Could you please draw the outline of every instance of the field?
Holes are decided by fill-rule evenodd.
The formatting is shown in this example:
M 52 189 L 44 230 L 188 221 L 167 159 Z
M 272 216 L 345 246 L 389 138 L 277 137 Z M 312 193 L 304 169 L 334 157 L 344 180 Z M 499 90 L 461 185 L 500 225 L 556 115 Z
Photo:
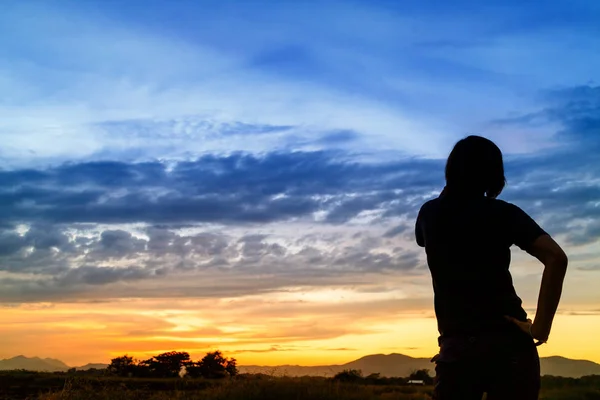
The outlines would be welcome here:
M 0 372 L 0 400 L 85 400 L 161 400 L 168 399 L 191 400 L 281 400 L 285 399 L 300 400 L 418 400 L 431 398 L 431 387 L 419 387 L 400 385 L 379 385 L 336 382 L 330 379 L 314 377 L 295 378 L 246 375 L 229 380 L 179 379 L 147 379 L 82 376 L 70 376 L 66 374 L 59 374 L 24 372 Z M 600 400 L 600 377 L 590 377 L 579 379 L 544 377 L 544 386 L 540 399 L 549 400 Z

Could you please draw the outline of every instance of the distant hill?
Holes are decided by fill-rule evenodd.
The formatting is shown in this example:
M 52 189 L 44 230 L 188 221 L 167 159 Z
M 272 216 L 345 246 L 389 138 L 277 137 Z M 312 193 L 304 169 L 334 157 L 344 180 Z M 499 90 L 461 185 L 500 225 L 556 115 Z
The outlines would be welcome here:
M 69 366 L 63 362 L 59 360 L 50 358 L 46 358 L 41 360 L 44 361 L 44 362 L 54 366 L 57 368 L 64 369 L 69 369 Z
M 364 376 L 374 373 L 379 373 L 383 376 L 408 376 L 413 371 L 419 369 L 428 369 L 433 370 L 433 365 L 428 358 L 415 358 L 400 354 L 390 354 L 388 355 L 378 354 L 376 355 L 369 355 L 348 363 L 339 365 L 319 366 L 300 366 L 288 365 L 272 367 L 258 366 L 239 366 L 240 372 L 269 374 L 276 375 L 301 376 L 311 375 L 312 376 L 332 376 L 346 369 L 354 369 L 361 370 Z
M 397 353 L 393 353 L 388 355 L 380 354 L 366 356 L 359 359 L 343 365 L 343 369 L 359 369 L 366 375 L 373 373 L 379 373 L 384 376 L 407 377 L 414 371 L 420 369 L 430 369 L 433 375 L 434 364 L 427 358 L 415 358 Z
M 12 358 L 0 360 L 0 370 L 15 370 L 20 369 L 34 371 L 38 371 L 55 372 L 66 371 L 72 367 L 69 366 L 60 360 L 48 358 L 43 359 L 38 357 L 27 357 L 20 355 Z M 106 368 L 107 364 L 94 363 L 96 364 L 87 364 L 81 367 L 75 367 L 79 370 L 87 370 L 92 368 L 101 369 Z
M 49 371 L 47 372 L 64 371 L 70 367 L 58 360 L 50 359 L 42 359 L 38 357 L 29 358 L 21 355 L 8 359 L 0 360 L 0 370 L 6 370 L 21 369 L 37 371 Z
M 309 375 L 320 376 L 332 376 L 346 369 L 359 369 L 365 376 L 374 373 L 379 373 L 383 376 L 408 376 L 413 371 L 419 369 L 429 369 L 433 376 L 435 365 L 427 358 L 415 358 L 400 354 L 378 354 L 369 355 L 348 363 L 340 365 L 320 366 L 297 366 L 289 365 L 272 367 L 258 366 L 240 366 L 240 372 L 255 373 L 262 373 L 276 375 L 301 376 Z M 572 360 L 567 358 L 554 356 L 541 359 L 541 375 L 551 375 L 577 378 L 588 375 L 600 375 L 600 364 L 585 360 Z
M 546 357 L 541 359 L 541 369 L 543 375 L 551 375 L 577 378 L 578 377 L 589 375 L 600 375 L 600 364 L 595 363 L 587 360 L 575 360 L 553 355 L 552 357 Z
M 319 376 L 330 377 L 346 369 L 354 369 L 361 370 L 364 376 L 374 373 L 379 373 L 383 376 L 394 377 L 407 377 L 413 370 L 428 369 L 434 374 L 434 367 L 429 358 L 415 358 L 400 354 L 395 353 L 386 355 L 382 354 L 369 355 L 345 364 L 335 365 L 313 366 L 284 365 L 278 366 L 258 366 L 248 365 L 239 367 L 240 373 L 260 373 L 278 376 L 284 375 L 291 376 Z M 585 360 L 574 360 L 557 356 L 541 358 L 541 367 L 542 375 L 551 375 L 575 378 L 588 375 L 600 375 L 600 364 Z M 0 360 L 0 370 L 7 370 L 22 369 L 34 371 L 44 371 L 51 372 L 66 371 L 71 368 L 60 360 L 35 357 L 29 358 L 21 355 L 10 359 Z M 74 367 L 79 370 L 104 369 L 109 365 L 100 363 L 92 363 L 79 367 Z

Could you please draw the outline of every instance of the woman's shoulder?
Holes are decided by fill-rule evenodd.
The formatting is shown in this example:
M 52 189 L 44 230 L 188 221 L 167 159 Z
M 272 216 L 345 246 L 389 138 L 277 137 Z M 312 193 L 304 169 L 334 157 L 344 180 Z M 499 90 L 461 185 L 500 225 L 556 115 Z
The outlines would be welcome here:
M 425 212 L 426 212 L 431 209 L 438 207 L 440 203 L 440 198 L 438 197 L 431 199 L 422 204 L 422 206 L 420 208 L 420 213 Z
M 515 204 L 511 202 L 499 199 L 487 199 L 491 207 L 496 211 L 500 213 L 512 215 L 525 213 L 522 208 Z

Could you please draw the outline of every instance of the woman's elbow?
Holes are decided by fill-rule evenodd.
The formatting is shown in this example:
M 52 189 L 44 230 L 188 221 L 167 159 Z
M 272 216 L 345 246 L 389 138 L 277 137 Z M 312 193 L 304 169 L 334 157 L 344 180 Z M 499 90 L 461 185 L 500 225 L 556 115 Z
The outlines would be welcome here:
M 569 262 L 568 257 L 564 251 L 562 251 L 560 255 L 558 257 L 557 263 L 565 270 L 567 269 L 568 265 Z
M 548 266 L 550 266 L 554 269 L 563 273 L 565 273 L 567 269 L 569 260 L 568 261 L 568 257 L 565 252 L 561 250 L 561 251 L 555 253 L 551 258 L 550 262 Z

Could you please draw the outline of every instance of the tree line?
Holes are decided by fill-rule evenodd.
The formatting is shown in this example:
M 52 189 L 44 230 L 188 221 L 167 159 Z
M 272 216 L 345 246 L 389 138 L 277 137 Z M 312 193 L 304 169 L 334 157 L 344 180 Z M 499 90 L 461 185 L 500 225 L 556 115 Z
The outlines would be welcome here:
M 189 353 L 185 352 L 171 351 L 154 356 L 146 360 L 137 360 L 130 356 L 126 355 L 112 359 L 110 364 L 107 368 L 108 372 L 113 375 L 127 377 L 147 377 L 166 378 L 182 376 L 193 378 L 197 378 L 201 377 L 211 379 L 217 379 L 234 376 L 238 374 L 237 364 L 235 358 L 227 358 L 219 351 L 209 352 L 199 361 L 192 360 Z
M 433 379 L 430 375 L 427 369 L 414 370 L 408 377 L 382 377 L 380 373 L 373 373 L 363 377 L 362 371 L 355 369 L 346 369 L 336 374 L 332 379 L 335 381 L 351 383 L 361 383 L 371 385 L 404 385 L 412 381 L 422 382 L 425 385 L 433 385 Z

